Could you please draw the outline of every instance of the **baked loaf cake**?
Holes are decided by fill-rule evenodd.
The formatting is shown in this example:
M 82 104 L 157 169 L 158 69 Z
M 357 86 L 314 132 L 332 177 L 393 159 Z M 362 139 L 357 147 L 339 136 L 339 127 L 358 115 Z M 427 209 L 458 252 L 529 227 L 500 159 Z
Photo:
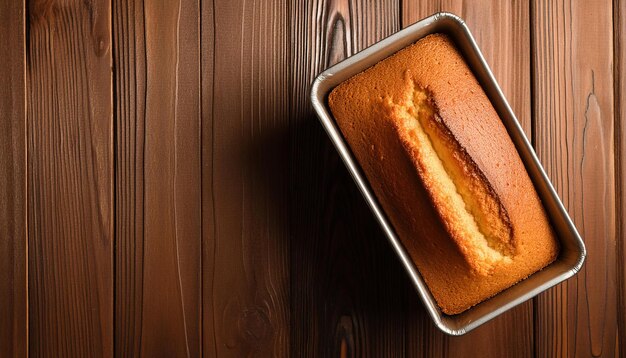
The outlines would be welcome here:
M 426 37 L 337 86 L 329 96 L 329 104 L 333 114 L 385 212 L 443 312 L 447 314 L 457 314 L 511 286 L 554 261 L 558 253 L 558 244 L 543 207 L 513 143 L 493 106 L 452 41 L 444 34 L 434 34 Z

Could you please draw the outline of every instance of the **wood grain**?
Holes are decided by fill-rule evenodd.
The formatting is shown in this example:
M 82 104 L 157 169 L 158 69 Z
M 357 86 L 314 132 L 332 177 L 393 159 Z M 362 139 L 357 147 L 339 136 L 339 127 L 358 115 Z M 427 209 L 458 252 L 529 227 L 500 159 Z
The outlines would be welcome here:
M 145 30 L 143 4 L 135 2 L 114 1 L 112 5 L 113 30 L 114 108 L 116 128 L 115 145 L 115 233 L 116 239 L 115 262 L 115 357 L 139 357 L 142 336 L 144 231 L 144 175 L 146 80 Z
M 614 70 L 614 88 L 615 118 L 616 168 L 617 232 L 616 268 L 617 272 L 617 322 L 618 326 L 617 335 L 617 346 L 615 354 L 617 357 L 626 355 L 626 122 L 626 40 L 626 4 L 614 0 L 613 9 Z
M 27 32 L 28 134 L 28 169 L 29 325 L 30 356 L 110 356 L 113 352 L 113 278 L 112 253 L 113 244 L 112 185 L 113 166 L 112 143 L 113 136 L 110 35 L 110 4 L 105 1 L 84 2 L 74 1 L 31 1 L 29 5 L 29 20 Z
M 538 155 L 586 243 L 588 254 L 585 266 L 576 277 L 540 296 L 535 307 L 535 348 L 537 356 L 614 356 L 617 343 L 616 277 L 616 220 L 614 144 L 613 44 L 612 1 L 570 2 L 533 1 L 531 10 L 533 38 L 533 80 L 535 128 L 534 137 Z
M 203 322 L 207 332 L 204 336 L 204 355 L 209 356 L 287 356 L 289 344 L 289 246 L 288 161 L 290 52 L 288 31 L 289 21 L 286 2 L 245 1 L 202 2 L 202 31 L 203 65 L 202 87 L 203 199 L 203 301 Z
M 0 357 L 25 357 L 28 351 L 27 310 L 27 244 L 26 139 L 26 104 L 25 49 L 25 6 L 23 1 L 0 2 L 0 56 L 0 80 L 3 84 L 0 89 L 0 171 L 0 235 Z
M 300 1 L 294 3 L 291 9 L 293 81 L 291 116 L 291 175 L 290 179 L 291 203 L 291 338 L 291 356 L 382 356 L 407 354 L 407 346 L 413 343 L 423 347 L 423 337 L 406 337 L 408 324 L 431 324 L 395 255 L 311 109 L 309 102 L 309 88 L 315 76 L 329 66 L 398 30 L 400 25 L 399 1 Z
M 202 150 L 201 155 L 202 177 L 202 237 L 202 337 L 203 357 L 216 357 L 218 346 L 215 321 L 214 299 L 213 298 L 216 249 L 215 232 L 215 218 L 213 189 L 213 129 L 214 125 L 213 116 L 215 46 L 215 21 L 213 1 L 200 1 L 200 8 L 201 64 L 201 73 L 200 77 L 201 87 L 201 140 Z
M 138 1 L 114 3 L 114 59 L 115 65 L 117 138 L 116 143 L 116 232 L 117 236 L 116 269 L 116 354 L 122 356 L 200 356 L 202 351 L 201 332 L 201 219 L 200 68 L 199 3 L 183 0 L 178 2 L 155 3 Z
M 529 6 L 521 2 L 506 2 L 485 0 L 479 1 L 465 1 L 459 0 L 439 1 L 435 0 L 418 2 L 405 0 L 403 4 L 403 26 L 407 26 L 436 12 L 443 11 L 451 12 L 462 17 L 468 25 L 505 95 L 527 135 L 531 135 L 530 106 L 530 53 Z M 431 338 L 426 343 L 434 349 L 433 355 L 494 357 L 513 356 L 527 357 L 533 355 L 533 314 L 532 303 L 530 300 L 463 337 L 447 337 L 433 327 L 429 327 Z M 422 335 L 422 329 L 416 329 L 414 336 Z M 415 355 L 423 351 L 423 347 L 416 347 Z

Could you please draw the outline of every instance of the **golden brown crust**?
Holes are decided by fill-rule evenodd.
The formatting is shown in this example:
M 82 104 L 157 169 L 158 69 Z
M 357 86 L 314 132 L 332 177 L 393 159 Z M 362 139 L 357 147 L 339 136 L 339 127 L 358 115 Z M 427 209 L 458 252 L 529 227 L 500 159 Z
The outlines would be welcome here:
M 480 274 L 488 274 L 493 270 L 496 263 L 502 260 L 508 260 L 515 251 L 513 240 L 513 230 L 508 215 L 499 198 L 480 169 L 446 126 L 429 90 L 415 85 L 405 98 L 396 103 L 389 104 L 391 121 L 408 156 L 416 167 L 419 176 L 448 233 L 462 252 L 471 269 Z
M 513 239 L 513 228 L 508 214 L 497 193 L 485 175 L 467 152 L 467 149 L 460 144 L 459 140 L 455 137 L 453 132 L 449 129 L 439 114 L 439 107 L 432 96 L 429 100 L 435 109 L 436 113 L 436 118 L 434 122 L 440 129 L 446 137 L 452 138 L 456 151 L 461 158 L 460 160 L 469 165 L 471 174 L 478 176 L 477 180 L 484 184 L 488 193 L 494 200 L 499 215 L 503 221 L 512 239 Z M 514 247 L 513 248 L 510 253 L 514 255 Z M 511 246 L 515 246 L 513 242 Z
M 329 104 L 335 118 L 387 215 L 441 308 L 446 314 L 457 314 L 505 289 L 552 262 L 558 253 L 558 245 L 542 205 L 514 146 L 492 105 L 460 54 L 446 35 L 434 34 L 421 40 L 339 85 L 329 96 Z M 515 250 L 503 254 L 511 259 L 490 263 L 484 271 L 462 246 L 464 240 L 450 236 L 451 229 L 438 204 L 433 206 L 432 190 L 424 180 L 428 177 L 420 173 L 419 165 L 429 164 L 419 154 L 413 125 L 402 127 L 402 120 L 407 120 L 406 114 L 398 115 L 398 107 L 416 87 L 428 90 L 429 100 L 433 105 L 437 127 L 456 148 L 454 159 L 467 164 L 469 175 L 486 187 L 499 206 L 499 216 L 511 229 L 511 244 Z

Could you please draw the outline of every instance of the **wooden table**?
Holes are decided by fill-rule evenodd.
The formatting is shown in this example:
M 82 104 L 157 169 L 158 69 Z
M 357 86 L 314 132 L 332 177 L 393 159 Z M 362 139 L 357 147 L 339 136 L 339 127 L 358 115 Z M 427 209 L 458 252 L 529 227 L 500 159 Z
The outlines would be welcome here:
M 214 0 L 146 1 L 17 0 L 0 2 L 0 340 L 0 356 L 234 356 L 477 356 L 481 357 L 580 356 L 626 356 L 626 191 L 626 43 L 626 4 L 619 1 L 380 1 L 357 0 L 297 1 Z M 463 337 L 446 337 L 434 327 L 395 256 L 311 110 L 307 93 L 313 78 L 326 67 L 440 9 L 455 12 L 467 22 L 586 243 L 589 257 L 580 274 Z

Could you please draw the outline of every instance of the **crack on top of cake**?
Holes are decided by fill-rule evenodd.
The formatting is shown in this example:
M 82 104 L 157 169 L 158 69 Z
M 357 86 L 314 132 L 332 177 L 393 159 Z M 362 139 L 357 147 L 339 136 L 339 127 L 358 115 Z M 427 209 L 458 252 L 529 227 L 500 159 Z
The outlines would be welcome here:
M 466 151 L 456 139 L 441 117 L 432 93 L 428 89 L 413 83 L 406 96 L 399 104 L 389 100 L 387 104 L 392 112 L 405 113 L 416 121 L 412 123 L 402 123 L 407 134 L 416 128 L 409 128 L 418 124 L 426 137 L 433 152 L 440 162 L 444 172 L 454 186 L 454 190 L 461 198 L 463 208 L 453 208 L 448 212 L 444 212 L 444 208 L 451 204 L 442 202 L 432 187 L 436 185 L 443 187 L 441 183 L 424 183 L 430 198 L 435 204 L 436 209 L 447 230 L 466 257 L 468 264 L 481 273 L 490 273 L 497 263 L 510 261 L 515 252 L 513 240 L 513 231 L 508 214 L 488 181 Z M 418 163 L 417 169 L 423 181 L 435 180 L 432 173 L 425 173 L 429 168 L 425 158 L 414 158 Z M 463 215 L 469 215 L 476 225 L 478 233 L 468 234 L 474 230 L 462 227 L 463 220 L 469 220 Z M 410 146 L 419 145 L 419 140 L 412 138 L 412 143 L 404 143 L 407 150 L 416 150 Z M 464 235 L 472 235 L 470 243 L 463 239 Z M 485 240 L 487 247 L 482 247 L 481 240 Z M 473 178 L 473 180 L 463 181 L 467 177 Z

